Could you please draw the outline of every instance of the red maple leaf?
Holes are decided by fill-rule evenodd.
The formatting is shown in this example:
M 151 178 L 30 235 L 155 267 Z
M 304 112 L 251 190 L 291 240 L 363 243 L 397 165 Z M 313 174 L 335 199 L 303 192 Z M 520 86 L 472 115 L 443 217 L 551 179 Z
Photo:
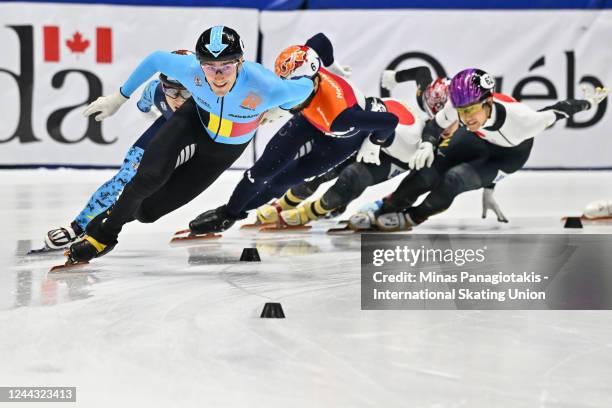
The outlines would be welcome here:
M 66 40 L 66 46 L 70 49 L 72 53 L 83 53 L 88 48 L 90 44 L 89 40 L 83 38 L 81 33 L 77 31 L 73 35 L 71 39 Z

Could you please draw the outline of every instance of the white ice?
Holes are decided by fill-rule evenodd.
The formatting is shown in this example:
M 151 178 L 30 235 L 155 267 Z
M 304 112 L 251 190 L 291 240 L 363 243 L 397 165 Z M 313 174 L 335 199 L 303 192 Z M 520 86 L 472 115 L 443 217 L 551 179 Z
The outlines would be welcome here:
M 151 225 L 132 223 L 125 227 L 116 250 L 79 272 L 48 274 L 49 267 L 62 261 L 61 254 L 24 257 L 26 249 L 39 246 L 47 229 L 69 222 L 79 211 L 91 192 L 110 175 L 111 171 L 0 171 L 0 212 L 3 236 L 0 256 L 0 386 L 77 386 L 77 403 L 53 403 L 53 407 L 399 407 L 421 408 L 564 407 L 612 407 L 612 312 L 604 311 L 361 311 L 359 236 L 328 237 L 325 232 L 334 222 L 319 223 L 309 233 L 267 234 L 230 230 L 219 241 L 170 247 L 170 235 L 200 212 L 225 202 L 242 173 L 228 172 L 196 201 Z M 566 233 L 558 219 L 564 215 L 578 215 L 589 201 L 612 197 L 611 172 L 520 172 L 499 183 L 496 195 L 511 223 L 480 219 L 480 191 L 459 197 L 452 209 L 421 226 L 413 233 Z M 281 302 L 287 319 L 259 319 L 259 313 L 267 301 Z M 258 247 L 262 263 L 241 263 L 237 261 L 244 247 Z M 396 181 L 367 191 L 359 203 L 383 196 Z M 612 226 L 596 226 L 570 233 L 611 233 Z

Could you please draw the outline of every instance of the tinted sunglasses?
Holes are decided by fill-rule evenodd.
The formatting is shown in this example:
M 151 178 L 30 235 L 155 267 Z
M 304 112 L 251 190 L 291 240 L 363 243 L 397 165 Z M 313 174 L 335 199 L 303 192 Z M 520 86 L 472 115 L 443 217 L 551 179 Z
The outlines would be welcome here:
M 220 65 L 216 65 L 207 63 L 202 63 L 200 64 L 204 72 L 210 75 L 216 75 L 217 71 L 224 75 L 226 75 L 235 72 L 240 61 L 232 61 Z
M 461 114 L 465 114 L 467 115 L 481 111 L 486 103 L 487 102 L 479 102 L 474 104 L 463 107 L 459 107 L 455 108 L 458 113 Z

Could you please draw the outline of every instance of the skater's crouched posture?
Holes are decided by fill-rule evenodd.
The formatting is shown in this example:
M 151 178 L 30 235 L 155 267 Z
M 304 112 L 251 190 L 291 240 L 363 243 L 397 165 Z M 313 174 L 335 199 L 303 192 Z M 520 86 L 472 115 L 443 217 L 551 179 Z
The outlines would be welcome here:
M 492 76 L 479 69 L 467 69 L 454 76 L 450 85 L 450 101 L 425 128 L 422 142 L 416 154 L 417 171 L 408 175 L 393 194 L 385 198 L 381 208 L 373 213 L 359 213 L 350 218 L 350 226 L 357 230 L 374 228 L 385 231 L 408 230 L 450 207 L 455 197 L 463 192 L 478 189 L 520 169 L 528 159 L 534 137 L 553 125 L 556 121 L 568 118 L 579 112 L 593 108 L 606 97 L 608 91 L 599 88 L 582 100 L 568 99 L 536 111 L 508 96 L 494 93 L 495 83 Z M 440 136 L 444 128 L 458 118 L 462 126 L 450 140 L 443 140 Z M 421 195 L 429 192 L 428 196 L 416 207 L 412 206 Z
M 220 176 L 242 153 L 252 138 L 265 112 L 278 106 L 289 109 L 303 102 L 313 92 L 313 83 L 309 78 L 283 79 L 256 63 L 244 61 L 242 41 L 233 29 L 221 25 L 205 30 L 196 42 L 196 55 L 178 55 L 161 52 L 153 53 L 142 62 L 116 94 L 100 98 L 88 107 L 86 114 L 101 112 L 96 118 L 100 120 L 114 113 L 140 85 L 156 72 L 161 72 L 180 81 L 193 95 L 159 130 L 148 145 L 136 174 L 111 209 L 97 216 L 88 226 L 84 240 L 71 246 L 69 252 L 70 261 L 83 261 L 106 253 L 116 245 L 118 236 L 124 224 L 136 218 L 142 222 L 151 222 L 191 201 Z
M 343 167 L 337 176 L 337 180 L 319 199 L 312 201 L 303 201 L 299 207 L 283 209 L 279 215 L 279 222 L 281 226 L 285 224 L 292 226 L 303 225 L 325 216 L 336 209 L 345 207 L 353 200 L 360 196 L 367 187 L 381 183 L 409 170 L 409 161 L 416 151 L 419 145 L 424 124 L 423 120 L 403 102 L 396 99 L 386 98 L 379 101 L 385 106 L 387 112 L 397 115 L 399 123 L 392 136 L 385 145 L 381 148 L 379 164 L 354 161 Z M 287 191 L 279 201 L 296 205 L 301 201 L 302 185 Z M 276 206 L 272 205 L 274 211 L 283 207 L 281 203 Z M 265 206 L 257 210 L 261 213 L 265 210 Z
M 325 173 L 344 162 L 349 157 L 357 151 L 357 161 L 380 164 L 379 155 L 382 147 L 387 146 L 399 121 L 398 116 L 388 111 L 387 106 L 377 98 L 366 98 L 345 79 L 325 69 L 312 66 L 309 57 L 312 48 L 305 46 L 294 46 L 286 49 L 276 60 L 275 67 L 277 73 L 286 78 L 308 75 L 314 79 L 315 91 L 311 97 L 297 109 L 293 110 L 296 114 L 274 135 L 261 156 L 236 187 L 228 203 L 216 209 L 207 211 L 190 222 L 191 232 L 198 234 L 224 231 L 238 220 L 246 217 L 246 211 L 256 208 L 283 194 L 288 188 Z
M 120 169 L 114 176 L 99 187 L 92 195 L 82 210 L 70 224 L 49 230 L 45 238 L 45 247 L 49 249 L 57 249 L 66 247 L 80 238 L 85 232 L 87 226 L 93 218 L 107 209 L 113 204 L 125 186 L 135 175 L 143 155 L 151 139 L 166 121 L 192 95 L 178 82 L 161 73 L 159 79 L 151 81 L 147 84 L 137 105 L 140 110 L 155 121 L 137 140 L 129 149 L 125 156 Z M 184 54 L 188 52 L 180 50 L 173 53 Z

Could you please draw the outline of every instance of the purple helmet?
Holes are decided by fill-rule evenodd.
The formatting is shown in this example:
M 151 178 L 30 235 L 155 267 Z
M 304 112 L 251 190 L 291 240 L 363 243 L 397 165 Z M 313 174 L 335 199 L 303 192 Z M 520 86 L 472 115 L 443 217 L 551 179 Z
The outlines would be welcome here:
M 450 95 L 451 101 L 454 107 L 464 107 L 479 102 L 492 95 L 495 85 L 495 81 L 491 75 L 480 69 L 471 68 L 461 71 L 452 78 L 450 86 Z

